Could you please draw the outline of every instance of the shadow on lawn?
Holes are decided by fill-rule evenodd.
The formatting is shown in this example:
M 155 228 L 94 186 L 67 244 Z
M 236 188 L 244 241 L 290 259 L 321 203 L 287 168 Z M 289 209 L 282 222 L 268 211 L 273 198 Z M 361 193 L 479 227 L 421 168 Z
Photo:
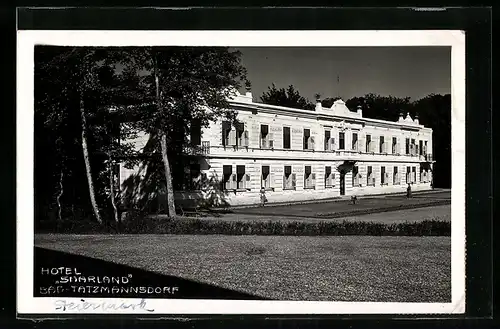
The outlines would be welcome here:
M 254 300 L 268 300 L 268 299 L 203 283 L 168 275 L 164 275 L 127 266 L 78 255 L 35 247 L 34 292 L 34 297 L 78 297 L 139 298 L 152 298 L 209 299 Z M 64 267 L 73 273 L 55 275 L 47 274 L 47 270 L 60 268 Z M 81 282 L 64 283 L 68 278 L 79 280 Z M 109 283 L 97 283 L 98 279 L 101 282 L 112 281 Z M 89 277 L 93 277 L 93 282 L 89 282 Z M 82 275 L 74 275 L 75 271 Z M 87 283 L 82 279 L 87 277 Z M 42 275 L 42 269 L 46 272 Z M 173 287 L 177 287 L 176 292 Z

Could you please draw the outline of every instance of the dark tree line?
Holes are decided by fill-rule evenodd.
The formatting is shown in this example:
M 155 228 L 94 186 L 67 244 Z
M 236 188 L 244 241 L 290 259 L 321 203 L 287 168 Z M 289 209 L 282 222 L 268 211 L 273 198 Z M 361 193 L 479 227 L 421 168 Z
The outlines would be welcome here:
M 451 188 L 451 94 L 442 95 L 432 94 L 420 99 L 412 101 L 410 97 L 400 98 L 392 96 L 383 96 L 375 94 L 368 94 L 360 97 L 356 97 L 346 100 L 346 106 L 353 111 L 361 104 L 363 111 L 363 116 L 368 118 L 392 121 L 397 121 L 401 113 L 409 113 L 412 117 L 419 116 L 419 122 L 425 126 L 433 129 L 433 155 L 436 162 L 434 168 L 434 187 Z M 308 110 L 314 110 L 315 105 L 305 97 L 301 96 L 298 90 L 292 85 L 286 88 L 278 88 L 273 84 L 261 97 L 261 101 L 264 103 Z M 315 99 L 321 101 L 323 107 L 330 108 L 339 97 L 329 97 L 320 99 L 321 95 L 316 94 Z
M 145 161 L 156 169 L 154 180 L 166 196 L 165 211 L 172 218 L 176 213 L 173 191 L 178 170 L 177 159 L 189 146 L 187 136 L 194 121 L 202 127 L 218 117 L 234 119 L 234 113 L 229 108 L 227 98 L 246 81 L 246 70 L 241 64 L 239 52 L 220 47 L 70 47 L 36 46 L 35 51 L 35 201 L 36 219 L 93 219 L 100 223 L 120 220 L 119 210 L 121 206 L 116 178 L 117 163 L 126 158 L 129 168 Z M 136 137 L 138 132 L 145 132 L 150 136 L 146 152 L 138 153 L 127 140 Z

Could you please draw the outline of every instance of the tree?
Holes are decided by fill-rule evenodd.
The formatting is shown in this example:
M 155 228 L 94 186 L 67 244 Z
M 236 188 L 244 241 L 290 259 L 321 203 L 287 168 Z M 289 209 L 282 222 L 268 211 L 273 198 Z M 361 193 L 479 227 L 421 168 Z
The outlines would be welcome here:
M 93 173 L 90 147 L 97 153 L 102 151 L 101 147 L 107 135 L 105 129 L 99 129 L 106 123 L 99 120 L 105 112 L 109 111 L 109 106 L 116 97 L 116 77 L 115 66 L 117 52 L 109 49 L 90 47 L 62 47 L 36 46 L 35 51 L 35 116 L 36 122 L 40 122 L 41 133 L 48 135 L 49 145 L 55 146 L 55 154 L 60 155 L 60 192 L 57 197 L 57 202 L 60 209 L 60 199 L 62 195 L 62 180 L 66 161 L 76 158 L 73 147 L 76 141 L 80 143 L 82 159 L 84 163 L 90 201 L 95 218 L 101 224 L 102 218 L 98 204 Z M 41 135 L 37 130 L 36 139 L 40 139 Z
M 287 107 L 308 110 L 314 111 L 315 105 L 305 98 L 297 91 L 293 85 L 289 85 L 287 89 L 283 88 L 278 89 L 273 82 L 272 87 L 268 87 L 268 90 L 262 94 L 260 98 L 263 103 L 267 104 Z
M 153 108 L 148 111 L 140 111 L 140 120 L 135 123 L 139 129 L 151 135 L 154 139 L 159 141 L 156 146 L 160 153 L 163 164 L 169 217 L 175 216 L 174 189 L 172 179 L 172 156 L 183 152 L 188 145 L 187 141 L 191 124 L 195 121 L 199 123 L 201 127 L 206 127 L 215 120 L 223 117 L 231 121 L 235 121 L 235 113 L 230 109 L 228 100 L 246 79 L 246 71 L 240 60 L 241 53 L 237 51 L 231 51 L 227 48 L 217 47 L 154 47 L 150 48 L 133 48 L 129 54 L 132 59 L 128 64 L 138 74 L 142 71 L 141 89 L 143 93 L 144 102 L 154 104 Z

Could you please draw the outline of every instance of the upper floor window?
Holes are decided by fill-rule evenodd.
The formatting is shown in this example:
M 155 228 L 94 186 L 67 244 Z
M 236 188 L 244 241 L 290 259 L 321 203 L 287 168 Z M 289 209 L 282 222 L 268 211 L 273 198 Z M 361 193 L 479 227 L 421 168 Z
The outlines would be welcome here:
M 339 132 L 339 148 L 340 150 L 344 150 L 345 148 L 345 133 L 343 132 Z
M 325 130 L 324 145 L 324 150 L 326 151 L 330 150 L 330 146 L 331 132 L 329 130 Z
M 247 147 L 249 143 L 248 131 L 245 130 L 244 123 L 237 122 L 232 126 L 230 122 L 224 121 L 222 124 L 222 142 L 223 146 L 243 146 Z
M 388 173 L 386 172 L 386 168 L 385 166 L 381 166 L 381 185 L 388 185 Z
M 379 143 L 379 153 L 384 153 L 385 151 L 385 149 L 384 136 L 380 136 Z
M 420 156 L 423 155 L 423 142 L 421 139 L 419 142 L 419 154 Z
M 191 145 L 201 145 L 201 123 L 199 119 L 193 119 L 191 123 L 190 132 L 190 141 Z
M 410 153 L 410 139 L 408 138 L 406 138 L 405 150 L 405 154 L 409 155 Z
M 410 147 L 410 151 L 411 155 L 416 155 L 417 153 L 415 141 L 415 139 L 411 139 Z
M 291 142 L 290 127 L 283 127 L 283 148 L 286 149 L 290 149 L 291 147 Z
M 269 126 L 267 125 L 261 125 L 260 134 L 260 147 L 263 149 L 270 149 L 274 148 L 274 141 L 273 134 L 269 132 Z
M 424 152 L 423 150 L 425 156 L 426 155 L 428 154 L 428 148 L 427 150 L 428 145 L 427 143 L 429 142 L 425 141 L 424 142 Z
M 398 142 L 397 144 L 397 139 L 398 138 L 394 137 L 392 139 L 392 154 L 396 154 L 399 153 Z
M 357 150 L 358 148 L 358 133 L 353 133 L 352 136 L 352 150 Z
M 314 138 L 315 137 L 311 136 L 310 129 L 304 129 L 304 133 L 303 140 L 304 150 L 314 150 Z
M 372 151 L 372 146 L 371 135 L 366 135 L 366 150 L 365 150 L 367 153 Z

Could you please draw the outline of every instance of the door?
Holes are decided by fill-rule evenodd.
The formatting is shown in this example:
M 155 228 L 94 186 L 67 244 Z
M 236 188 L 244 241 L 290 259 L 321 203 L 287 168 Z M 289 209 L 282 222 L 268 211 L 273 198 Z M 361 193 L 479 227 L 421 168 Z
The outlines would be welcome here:
M 345 172 L 340 172 L 340 195 L 345 195 Z

